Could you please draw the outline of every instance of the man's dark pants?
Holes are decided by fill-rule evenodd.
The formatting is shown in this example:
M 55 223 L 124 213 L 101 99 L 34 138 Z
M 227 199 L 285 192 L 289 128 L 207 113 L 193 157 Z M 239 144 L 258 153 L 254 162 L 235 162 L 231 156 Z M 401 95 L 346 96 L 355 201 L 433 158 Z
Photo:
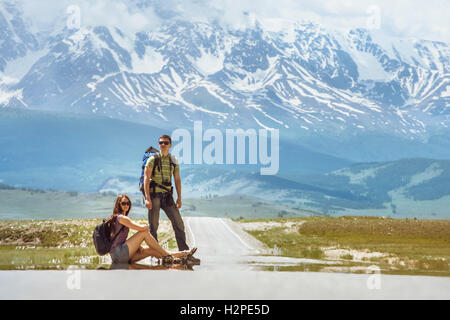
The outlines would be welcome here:
M 159 219 L 160 209 L 162 208 L 171 222 L 173 227 L 178 247 L 180 251 L 186 250 L 190 249 L 189 248 L 186 243 L 186 239 L 184 223 L 181 217 L 179 210 L 174 206 L 168 206 L 165 201 L 161 201 L 161 197 L 156 196 L 152 198 L 152 209 L 148 211 L 148 217 L 150 229 L 150 232 L 157 241 L 157 231 L 159 224 Z

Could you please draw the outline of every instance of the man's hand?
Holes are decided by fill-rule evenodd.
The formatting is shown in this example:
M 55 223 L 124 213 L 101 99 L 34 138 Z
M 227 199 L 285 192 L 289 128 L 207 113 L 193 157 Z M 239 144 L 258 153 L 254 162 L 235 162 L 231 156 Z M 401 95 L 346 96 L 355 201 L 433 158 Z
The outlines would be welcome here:
M 145 202 L 145 206 L 150 210 L 152 209 L 152 201 L 150 200 L 146 200 Z
M 177 198 L 176 205 L 177 209 L 180 209 L 182 205 L 182 203 L 181 198 Z

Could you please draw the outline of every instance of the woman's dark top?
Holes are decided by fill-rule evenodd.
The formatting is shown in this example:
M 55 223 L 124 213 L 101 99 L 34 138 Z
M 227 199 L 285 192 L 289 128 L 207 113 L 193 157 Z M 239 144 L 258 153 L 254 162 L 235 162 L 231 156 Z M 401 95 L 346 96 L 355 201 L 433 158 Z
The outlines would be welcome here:
M 111 228 L 113 232 L 112 233 L 111 237 L 116 237 L 113 242 L 110 252 L 111 252 L 117 247 L 126 242 L 128 236 L 129 230 L 129 228 L 123 225 L 119 222 L 119 217 L 123 217 L 123 215 L 119 215 L 114 219 L 113 219 Z

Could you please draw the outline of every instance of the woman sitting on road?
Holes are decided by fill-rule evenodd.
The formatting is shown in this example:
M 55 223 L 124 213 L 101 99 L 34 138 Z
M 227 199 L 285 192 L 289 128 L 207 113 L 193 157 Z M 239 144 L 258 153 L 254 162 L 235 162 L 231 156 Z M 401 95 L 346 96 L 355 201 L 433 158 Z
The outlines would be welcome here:
M 132 205 L 128 195 L 122 194 L 117 196 L 112 216 L 105 222 L 109 224 L 111 232 L 111 237 L 115 237 L 110 252 L 113 263 L 133 263 L 149 256 L 161 258 L 163 263 L 169 263 L 174 262 L 174 258 L 185 259 L 192 255 L 196 251 L 196 247 L 189 251 L 169 252 L 162 248 L 150 233 L 148 225 L 143 226 L 135 223 L 128 217 Z M 127 239 L 130 228 L 139 231 L 128 239 Z M 147 248 L 140 247 L 143 242 L 146 242 Z

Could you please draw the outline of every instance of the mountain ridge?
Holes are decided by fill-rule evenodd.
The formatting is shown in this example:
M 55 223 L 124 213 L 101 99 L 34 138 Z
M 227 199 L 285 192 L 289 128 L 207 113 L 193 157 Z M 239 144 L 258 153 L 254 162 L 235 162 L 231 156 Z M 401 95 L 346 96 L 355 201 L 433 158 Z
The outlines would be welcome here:
M 346 34 L 331 31 L 312 23 L 296 23 L 290 29 L 278 32 L 267 31 L 257 22 L 254 27 L 243 30 L 228 30 L 216 24 L 194 23 L 177 20 L 162 25 L 155 31 L 126 34 L 118 28 L 102 26 L 83 26 L 77 30 L 64 29 L 34 49 L 48 50 L 15 85 L 2 85 L 9 90 L 9 99 L 3 106 L 17 106 L 22 102 L 23 107 L 86 113 L 99 113 L 109 117 L 124 118 L 137 122 L 160 122 L 167 126 L 177 126 L 196 120 L 202 120 L 210 126 L 226 127 L 237 126 L 243 127 L 284 128 L 303 135 L 307 130 L 328 135 L 345 132 L 352 134 L 382 131 L 393 135 L 424 140 L 438 129 L 447 128 L 449 98 L 447 86 L 449 80 L 450 58 L 448 43 L 434 41 L 398 39 L 393 43 L 361 28 L 351 30 Z M 6 54 L 0 49 L 0 57 Z M 8 58 L 20 56 L 24 52 Z

